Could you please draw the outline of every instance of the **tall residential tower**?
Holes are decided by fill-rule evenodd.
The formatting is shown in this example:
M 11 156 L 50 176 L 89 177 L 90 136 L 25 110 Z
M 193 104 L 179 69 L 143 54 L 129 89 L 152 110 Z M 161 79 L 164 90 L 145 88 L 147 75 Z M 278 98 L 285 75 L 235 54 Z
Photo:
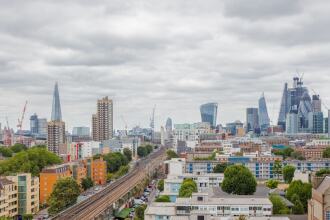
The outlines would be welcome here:
M 97 101 L 97 113 L 92 115 L 92 136 L 94 141 L 100 141 L 112 139 L 113 135 L 113 101 L 107 96 Z

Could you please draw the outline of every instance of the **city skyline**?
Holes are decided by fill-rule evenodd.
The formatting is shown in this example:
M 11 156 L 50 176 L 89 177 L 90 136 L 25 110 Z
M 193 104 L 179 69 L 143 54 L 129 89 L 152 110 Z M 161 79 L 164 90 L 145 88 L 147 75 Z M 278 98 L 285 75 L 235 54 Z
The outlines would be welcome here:
M 76 126 L 91 126 L 90 119 L 95 110 L 95 101 L 101 97 L 107 96 L 114 100 L 114 129 L 124 129 L 122 114 L 129 128 L 139 124 L 143 127 L 148 127 L 153 106 L 156 105 L 156 129 L 165 124 L 167 117 L 171 117 L 174 123 L 191 122 L 200 121 L 199 106 L 204 103 L 215 102 L 219 104 L 219 123 L 224 124 L 238 120 L 244 121 L 246 107 L 257 106 L 260 93 L 265 92 L 269 116 L 273 125 L 277 120 L 284 82 L 290 83 L 292 78 L 298 74 L 305 73 L 304 78 L 305 85 L 320 95 L 323 103 L 329 106 L 330 102 L 328 83 L 330 79 L 328 59 L 328 33 L 323 27 L 328 25 L 327 12 L 330 7 L 329 3 L 289 1 L 271 1 L 259 4 L 258 8 L 252 5 L 247 6 L 237 0 L 221 3 L 213 2 L 206 5 L 199 1 L 195 1 L 188 5 L 181 1 L 174 3 L 164 2 L 157 6 L 151 4 L 146 1 L 142 4 L 98 1 L 92 5 L 86 2 L 67 2 L 60 4 L 54 4 L 49 1 L 39 1 L 32 3 L 20 3 L 20 7 L 16 7 L 17 1 L 3 2 L 0 12 L 3 18 L 1 22 L 0 37 L 2 41 L 0 61 L 0 86 L 2 93 L 0 100 L 0 122 L 5 126 L 5 117 L 8 116 L 10 127 L 15 128 L 25 101 L 29 100 L 23 129 L 29 129 L 29 116 L 36 112 L 39 117 L 50 120 L 53 88 L 54 83 L 58 80 L 61 99 L 62 117 L 69 131 Z M 38 15 L 41 8 L 48 11 L 48 15 Z M 269 27 L 275 28 L 275 35 Z M 198 12 L 198 19 L 194 16 Z

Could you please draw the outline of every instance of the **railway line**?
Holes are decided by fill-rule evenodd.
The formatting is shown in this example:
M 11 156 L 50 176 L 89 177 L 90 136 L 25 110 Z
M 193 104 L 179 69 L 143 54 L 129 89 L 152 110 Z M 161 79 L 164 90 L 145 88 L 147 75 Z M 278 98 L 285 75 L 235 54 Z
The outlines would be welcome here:
M 133 169 L 129 173 L 115 181 L 105 188 L 98 193 L 83 201 L 72 206 L 60 213 L 52 219 L 61 220 L 66 220 L 70 219 L 77 220 L 94 219 L 101 214 L 110 207 L 117 201 L 125 195 L 138 184 L 144 180 L 147 174 L 147 168 L 153 161 L 160 162 L 161 157 L 164 153 L 166 149 L 162 148 L 145 158 L 139 161 Z

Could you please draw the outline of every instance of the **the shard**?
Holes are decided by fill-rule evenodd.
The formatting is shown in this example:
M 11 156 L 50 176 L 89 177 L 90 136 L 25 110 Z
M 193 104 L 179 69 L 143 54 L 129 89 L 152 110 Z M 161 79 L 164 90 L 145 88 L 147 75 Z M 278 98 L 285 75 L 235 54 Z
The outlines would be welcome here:
M 266 100 L 264 96 L 264 94 L 263 93 L 259 100 L 259 124 L 261 131 L 267 131 L 270 125 L 270 119 L 268 113 L 266 102 Z
M 60 102 L 59 92 L 58 87 L 58 83 L 56 82 L 55 84 L 53 96 L 52 110 L 51 119 L 53 121 L 62 121 L 61 107 Z

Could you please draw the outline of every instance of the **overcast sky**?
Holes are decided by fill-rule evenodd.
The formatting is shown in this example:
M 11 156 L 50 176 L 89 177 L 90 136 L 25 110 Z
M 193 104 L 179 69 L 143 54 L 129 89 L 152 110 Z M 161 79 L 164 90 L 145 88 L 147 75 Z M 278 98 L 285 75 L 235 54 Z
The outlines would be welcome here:
M 319 93 L 324 103 L 330 106 L 330 1 L 266 0 L 231 0 L 225 1 L 213 0 L 168 0 L 164 1 L 146 0 L 55 0 L 36 0 L 30 1 L 0 0 L 0 122 L 4 123 L 7 115 L 11 126 L 15 127 L 25 101 L 28 100 L 25 128 L 29 128 L 29 116 L 35 112 L 41 117 L 50 118 L 51 112 L 52 94 L 55 81 L 59 82 L 63 118 L 69 129 L 75 126 L 90 126 L 91 116 L 96 110 L 96 100 L 106 95 L 114 100 L 114 121 L 116 130 L 125 127 L 121 115 L 130 127 L 137 125 L 148 126 L 152 108 L 156 104 L 156 127 L 164 124 L 167 117 L 171 117 L 175 123 L 200 121 L 199 105 L 208 102 L 219 102 L 218 123 L 224 124 L 238 119 L 245 122 L 245 108 L 256 106 L 259 96 L 265 91 L 269 114 L 274 123 L 277 119 L 284 82 L 291 82 L 297 71 L 304 74 L 305 85 Z

